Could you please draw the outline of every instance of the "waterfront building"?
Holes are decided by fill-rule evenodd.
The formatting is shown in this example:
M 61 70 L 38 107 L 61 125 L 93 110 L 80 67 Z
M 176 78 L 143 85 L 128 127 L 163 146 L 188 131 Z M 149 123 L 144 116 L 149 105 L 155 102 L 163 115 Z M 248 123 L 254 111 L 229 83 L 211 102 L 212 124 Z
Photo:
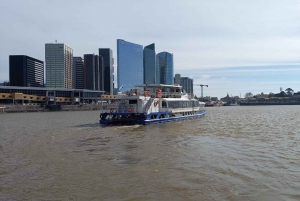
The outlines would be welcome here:
M 9 78 L 10 86 L 25 86 L 40 87 L 44 87 L 44 62 L 28 56 L 24 55 L 10 55 L 9 58 Z
M 143 46 L 138 44 L 132 43 L 121 39 L 117 39 L 117 67 L 118 65 L 117 71 L 117 75 L 118 87 L 125 91 L 136 88 L 134 86 L 144 83 L 143 64 Z
M 98 73 L 99 77 L 99 88 L 100 86 L 99 90 L 104 91 L 104 60 L 102 56 L 100 54 L 99 57 L 99 75 Z
M 188 77 L 181 77 L 180 80 L 180 84 L 182 87 L 182 88 L 186 93 L 193 94 L 193 79 L 192 79 Z
M 98 55 L 90 54 L 85 54 L 84 57 L 84 88 L 86 89 L 95 90 L 99 90 L 100 86 L 99 65 L 99 57 Z
M 114 84 L 114 68 L 113 63 L 114 65 L 113 53 L 111 49 L 107 48 L 99 48 L 99 56 L 101 56 L 103 60 L 103 66 L 104 76 L 103 74 L 104 80 L 104 84 L 103 88 L 105 92 L 111 95 L 113 94 Z
M 188 77 L 181 77 L 181 75 L 179 74 L 175 74 L 174 80 L 174 84 L 177 85 L 183 86 L 182 87 L 182 91 L 183 89 L 186 93 L 193 94 L 193 79 L 192 79 Z
M 96 55 L 94 57 L 94 63 L 95 69 L 94 67 L 95 71 L 94 70 L 95 78 L 95 89 L 93 90 L 100 90 L 100 77 L 99 72 L 100 74 L 99 65 L 99 57 L 100 56 Z
M 144 47 L 143 54 L 143 60 L 144 80 L 144 84 L 157 84 L 156 77 L 156 65 L 155 61 L 156 57 L 155 50 L 155 45 L 154 43 Z
M 175 74 L 174 81 L 175 86 L 176 84 L 179 85 L 180 85 L 180 81 L 181 75 L 179 74 Z
M 88 103 L 93 103 L 98 104 L 102 99 L 103 91 L 92 90 L 82 89 L 70 89 L 62 88 L 30 87 L 8 86 L 0 86 L 0 104 L 13 104 L 46 105 L 70 105 Z
M 174 73 L 173 58 L 173 54 L 166 52 L 162 52 L 157 54 L 156 59 L 157 70 L 156 77 L 159 78 L 158 84 L 162 84 L 173 85 L 174 83 Z
M 73 57 L 73 88 L 76 89 L 84 89 L 84 65 L 82 57 Z
M 46 83 L 47 87 L 60 88 L 73 88 L 72 74 L 73 72 L 73 52 L 72 48 L 69 47 L 62 43 L 61 44 L 57 43 L 55 44 L 45 44 L 45 49 L 46 71 Z

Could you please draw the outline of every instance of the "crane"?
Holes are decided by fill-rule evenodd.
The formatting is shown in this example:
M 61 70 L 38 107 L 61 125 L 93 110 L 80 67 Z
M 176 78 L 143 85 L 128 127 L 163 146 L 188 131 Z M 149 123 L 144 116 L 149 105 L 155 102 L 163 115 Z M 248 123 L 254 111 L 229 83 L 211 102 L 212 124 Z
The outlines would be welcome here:
M 209 85 L 197 84 L 193 84 L 196 86 L 200 86 L 201 88 L 201 98 L 203 98 L 203 86 L 209 87 L 207 86 Z

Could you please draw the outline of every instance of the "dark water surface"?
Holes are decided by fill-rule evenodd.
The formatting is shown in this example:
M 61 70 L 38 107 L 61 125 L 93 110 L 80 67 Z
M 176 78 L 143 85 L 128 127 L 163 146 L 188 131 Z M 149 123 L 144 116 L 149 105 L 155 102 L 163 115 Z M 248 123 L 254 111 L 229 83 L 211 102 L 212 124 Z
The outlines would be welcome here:
M 0 200 L 104 200 L 108 201 L 123 200 L 129 201 L 144 200 L 196 200 L 228 200 L 232 201 L 243 200 L 300 200 L 300 106 L 269 106 L 241 107 L 227 107 L 207 108 L 207 117 L 199 119 L 179 122 L 143 126 L 102 127 L 98 125 L 99 111 L 31 113 L 0 114 Z

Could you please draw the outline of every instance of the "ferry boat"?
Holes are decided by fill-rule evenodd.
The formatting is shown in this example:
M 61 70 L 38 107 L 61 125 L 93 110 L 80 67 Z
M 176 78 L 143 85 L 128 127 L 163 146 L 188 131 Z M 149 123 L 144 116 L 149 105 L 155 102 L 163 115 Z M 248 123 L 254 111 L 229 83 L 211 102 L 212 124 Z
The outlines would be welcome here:
M 138 89 L 131 90 L 131 91 L 124 94 L 118 94 L 113 101 L 116 103 L 115 107 L 106 108 L 108 112 L 101 112 L 99 124 L 110 125 L 132 125 L 139 124 L 144 125 L 167 122 L 204 117 L 206 113 L 204 109 L 205 102 L 200 102 L 187 94 L 182 92 L 180 85 L 147 84 L 135 86 L 145 89 L 143 93 Z

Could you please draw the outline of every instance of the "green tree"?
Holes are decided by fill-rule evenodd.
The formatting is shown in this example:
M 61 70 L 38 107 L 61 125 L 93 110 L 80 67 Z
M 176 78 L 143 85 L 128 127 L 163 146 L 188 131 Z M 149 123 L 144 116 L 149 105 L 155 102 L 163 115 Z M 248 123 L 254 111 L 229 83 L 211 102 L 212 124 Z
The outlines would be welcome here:
M 248 92 L 245 94 L 245 98 L 252 98 L 253 96 L 254 95 L 250 92 Z
M 281 98 L 282 97 L 286 96 L 286 93 L 283 91 L 282 90 L 279 94 Z
M 294 89 L 288 88 L 285 90 L 289 96 L 292 96 L 294 91 L 292 90 Z

